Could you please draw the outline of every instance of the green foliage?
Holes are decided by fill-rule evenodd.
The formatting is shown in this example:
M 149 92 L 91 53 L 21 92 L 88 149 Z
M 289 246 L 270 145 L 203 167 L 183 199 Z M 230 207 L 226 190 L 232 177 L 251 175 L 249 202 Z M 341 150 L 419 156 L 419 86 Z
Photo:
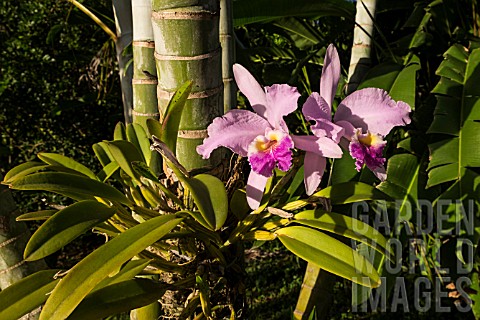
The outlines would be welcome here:
M 46 301 L 47 295 L 58 283 L 61 279 L 55 279 L 54 276 L 60 270 L 43 270 L 26 277 L 13 285 L 0 292 L 0 315 L 2 319 L 17 319 L 41 305 Z
M 313 263 L 319 267 L 337 275 L 368 287 L 376 287 L 380 285 L 380 278 L 373 266 L 360 255 L 348 246 L 337 240 L 322 233 L 309 228 L 298 226 L 293 226 L 277 230 L 276 234 L 282 243 L 291 251 L 300 257 L 308 261 Z

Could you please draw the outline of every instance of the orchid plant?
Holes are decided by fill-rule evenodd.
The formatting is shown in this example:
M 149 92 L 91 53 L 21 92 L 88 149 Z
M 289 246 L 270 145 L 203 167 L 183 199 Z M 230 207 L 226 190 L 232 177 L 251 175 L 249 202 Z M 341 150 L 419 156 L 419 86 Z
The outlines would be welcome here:
M 349 216 L 324 210 L 319 206 L 303 208 L 312 202 L 292 199 L 276 202 L 269 198 L 262 202 L 265 189 L 274 192 L 278 185 L 278 198 L 283 198 L 294 183 L 289 180 L 294 174 L 296 183 L 291 194 L 299 191 L 303 177 L 308 195 L 312 194 L 320 183 L 328 158 L 341 158 L 344 149 L 348 149 L 357 162 L 357 170 L 365 165 L 381 177 L 384 161 L 382 154 L 385 135 L 395 126 L 409 123 L 409 106 L 402 102 L 395 103 L 384 91 L 377 89 L 363 89 L 349 96 L 341 102 L 332 120 L 332 106 L 340 75 L 340 64 L 335 47 L 329 46 L 321 79 L 320 93 L 314 93 L 304 102 L 303 111 L 306 119 L 315 123 L 311 125 L 311 135 L 299 136 L 291 134 L 283 117 L 296 110 L 300 94 L 297 89 L 286 84 L 277 84 L 263 88 L 245 68 L 239 65 L 233 65 L 235 81 L 255 111 L 233 110 L 215 119 L 208 127 L 208 136 L 196 150 L 207 159 L 214 149 L 223 146 L 248 159 L 251 169 L 246 188 L 246 197 L 236 190 L 231 197 L 223 181 L 213 175 L 186 170 L 176 157 L 175 148 L 181 115 L 192 87 L 192 82 L 186 82 L 172 97 L 163 123 L 147 119 L 148 134 L 139 124 L 117 125 L 113 141 L 104 141 L 93 146 L 103 169 L 96 173 L 74 160 L 62 155 L 46 153 L 37 155 L 42 162 L 27 162 L 7 172 L 3 183 L 15 190 L 45 190 L 69 197 L 76 202 L 66 208 L 29 213 L 19 216 L 18 220 L 46 220 L 28 242 L 24 255 L 26 261 L 41 259 L 68 244 L 84 232 L 92 228 L 108 237 L 109 241 L 91 253 L 66 273 L 50 270 L 38 273 L 0 293 L 0 305 L 8 305 L 12 292 L 34 292 L 35 299 L 31 298 L 19 309 L 14 306 L 0 312 L 0 318 L 17 318 L 45 303 L 40 319 L 75 319 L 98 318 L 156 303 L 169 290 L 193 293 L 180 299 L 187 305 L 180 318 L 201 315 L 207 319 L 234 318 L 238 307 L 229 300 L 243 284 L 241 277 L 231 276 L 241 274 L 243 253 L 236 244 L 256 240 L 266 241 L 278 239 L 284 246 L 299 257 L 323 269 L 364 286 L 378 287 L 382 280 L 373 265 L 354 249 L 333 237 L 329 233 L 359 241 L 388 257 L 392 256 L 384 236 L 368 224 Z M 152 150 L 158 151 L 175 176 L 157 175 L 151 168 Z M 362 200 L 380 199 L 384 195 L 373 186 L 353 182 L 362 192 Z M 304 173 L 293 171 L 293 148 L 305 150 Z M 336 204 L 351 203 L 351 195 L 337 194 L 332 185 L 323 195 Z M 97 302 L 106 291 L 115 308 Z M 142 272 L 149 275 L 162 274 L 162 280 L 137 277 Z M 123 193 L 106 183 L 110 178 L 123 187 Z M 268 180 L 278 178 L 280 182 L 268 184 Z M 289 174 L 274 174 L 276 168 Z M 149 150 L 149 136 L 154 142 Z
M 221 146 L 226 147 L 241 156 L 247 156 L 252 170 L 249 176 L 246 188 L 247 200 L 252 209 L 258 209 L 268 177 L 272 176 L 275 166 L 285 172 L 291 167 L 292 155 L 291 149 L 295 147 L 305 151 L 304 170 L 304 182 L 307 195 L 313 194 L 318 187 L 326 167 L 326 158 L 341 158 L 343 153 L 341 146 L 348 151 L 355 160 L 356 170 L 360 171 L 365 164 L 382 182 L 386 179 L 383 152 L 386 142 L 383 138 L 396 126 L 403 126 L 410 123 L 410 106 L 403 101 L 395 102 L 384 90 L 376 88 L 367 88 L 354 92 L 343 100 L 339 105 L 332 120 L 332 107 L 341 72 L 339 56 L 335 47 L 331 44 L 327 50 L 320 82 L 320 93 L 314 92 L 307 99 L 302 108 L 303 114 L 307 120 L 315 122 L 311 127 L 312 135 L 304 136 L 290 135 L 283 117 L 295 111 L 300 94 L 296 89 L 286 84 L 278 84 L 262 89 L 260 85 L 244 67 L 238 64 L 233 67 L 235 79 L 241 92 L 246 96 L 256 113 L 245 110 L 233 110 L 221 117 L 216 118 L 208 128 L 208 137 L 196 151 L 206 159 L 214 149 Z

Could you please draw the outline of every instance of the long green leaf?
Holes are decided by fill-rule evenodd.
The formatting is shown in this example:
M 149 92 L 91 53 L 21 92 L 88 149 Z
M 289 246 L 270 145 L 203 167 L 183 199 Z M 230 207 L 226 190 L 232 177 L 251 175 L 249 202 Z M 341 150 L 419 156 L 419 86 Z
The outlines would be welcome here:
M 152 151 L 150 149 L 150 142 L 144 129 L 140 124 L 132 123 L 127 126 L 127 137 L 130 142 L 135 145 L 135 146 L 143 156 L 146 163 L 150 163 Z
M 116 189 L 108 185 L 98 181 L 84 177 L 78 175 L 58 172 L 47 172 L 45 173 L 35 173 L 14 181 L 9 184 L 9 188 L 20 190 L 40 190 L 53 192 L 72 197 L 78 196 L 95 196 L 105 198 L 113 201 L 117 201 L 128 206 L 132 204 L 129 199 Z
M 31 261 L 41 259 L 59 250 L 63 247 L 88 230 L 111 217 L 115 212 L 115 208 L 109 207 L 97 201 L 87 200 L 73 204 L 57 212 L 37 229 L 28 242 L 25 249 L 24 256 L 24 260 Z
M 43 163 L 30 161 L 25 163 L 24 163 L 17 166 L 8 171 L 5 175 L 4 180 L 5 183 L 9 183 L 15 180 L 23 177 L 30 174 L 38 171 L 47 167 L 48 166 Z
M 320 209 L 315 210 L 307 210 L 299 213 L 294 216 L 294 222 L 319 229 L 324 230 L 349 238 L 365 243 L 381 253 L 391 257 L 392 253 L 387 245 L 387 239 L 375 229 L 367 224 L 363 222 L 348 216 L 332 212 L 328 212 Z
M 40 316 L 40 320 L 56 320 L 64 319 L 72 313 L 73 311 L 94 287 L 122 264 L 127 261 L 150 245 L 164 236 L 174 228 L 182 220 L 173 215 L 168 215 L 154 218 L 129 229 L 111 240 L 90 254 L 74 267 L 69 272 L 54 290 L 45 305 Z
M 55 214 L 58 210 L 43 210 L 39 211 L 26 213 L 21 215 L 16 218 L 16 221 L 19 221 L 46 220 L 48 219 Z
M 82 301 L 71 315 L 67 318 L 68 320 L 101 319 L 107 316 L 117 314 L 147 305 L 156 301 L 162 297 L 166 290 L 166 286 L 148 279 L 134 279 L 113 284 L 98 290 L 90 294 Z
M 146 268 L 152 260 L 148 259 L 137 259 L 135 260 L 131 260 L 126 263 L 119 271 L 119 272 L 112 276 L 106 278 L 99 283 L 95 288 L 101 288 L 117 283 L 124 281 L 130 280 L 132 279 Z
M 60 270 L 42 270 L 24 278 L 0 292 L 0 319 L 9 320 L 14 320 L 19 318 L 38 307 L 46 301 L 49 293 L 56 286 L 60 279 L 54 279 L 55 274 Z
M 294 2 L 287 0 L 276 0 L 273 5 L 271 1 L 265 0 L 237 0 L 233 2 L 234 25 L 237 26 L 260 22 L 265 22 L 275 20 L 283 17 L 302 16 L 342 16 L 353 20 L 355 8 L 352 2 L 344 0 L 320 0 L 316 1 L 306 0 L 298 0 Z
M 315 193 L 306 200 L 299 200 L 291 202 L 282 207 L 283 210 L 294 210 L 302 208 L 310 203 L 317 202 L 319 198 L 329 198 L 332 205 L 339 204 L 344 204 L 369 200 L 392 200 L 389 196 L 378 190 L 374 187 L 364 183 L 351 181 L 330 186 Z
M 92 179 L 97 179 L 96 175 L 88 168 L 82 164 L 72 159 L 65 156 L 59 154 L 49 153 L 39 153 L 37 156 L 43 161 L 51 165 L 60 166 L 79 172 Z
M 114 141 L 105 142 L 107 145 L 114 159 L 123 171 L 129 175 L 133 179 L 139 180 L 140 176 L 136 173 L 132 166 L 132 162 L 136 161 L 141 162 L 145 162 L 140 152 L 131 142 L 123 140 L 116 140 Z
M 178 89 L 170 100 L 167 106 L 163 120 L 162 125 L 162 134 L 161 139 L 170 149 L 175 155 L 176 149 L 176 143 L 178 134 L 179 126 L 184 107 L 188 97 L 192 89 L 193 81 L 187 81 Z
M 300 226 L 294 226 L 279 229 L 276 234 L 285 247 L 301 258 L 316 265 L 321 268 L 339 276 L 368 287 L 378 287 L 381 282 L 380 278 L 376 270 L 366 259 L 351 248 L 343 243 L 325 234 L 312 229 Z

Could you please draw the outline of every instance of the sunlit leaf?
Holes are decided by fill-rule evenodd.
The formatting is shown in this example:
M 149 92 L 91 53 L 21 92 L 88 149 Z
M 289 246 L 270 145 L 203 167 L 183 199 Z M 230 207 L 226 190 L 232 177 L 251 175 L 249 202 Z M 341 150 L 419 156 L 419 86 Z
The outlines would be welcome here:
M 17 180 L 9 184 L 9 188 L 20 190 L 37 190 L 48 191 L 57 193 L 75 198 L 75 196 L 86 196 L 91 197 L 96 196 L 119 202 L 126 205 L 131 205 L 130 200 L 123 195 L 120 191 L 108 185 L 98 181 L 77 175 L 58 172 L 47 172 L 43 173 L 35 173 Z
M 378 287 L 380 284 L 380 278 L 376 270 L 366 259 L 351 248 L 343 243 L 325 234 L 310 228 L 299 226 L 291 226 L 276 231 L 276 234 L 285 247 L 298 256 L 332 273 L 368 287 Z
M 61 166 L 79 172 L 92 179 L 97 179 L 96 175 L 89 169 L 85 166 L 72 159 L 65 156 L 59 154 L 49 153 L 39 153 L 37 156 L 43 161 L 51 165 Z
M 175 215 L 168 215 L 150 219 L 145 222 L 131 228 L 111 240 L 93 252 L 72 268 L 55 289 L 50 296 L 45 305 L 40 316 L 40 320 L 56 320 L 64 319 L 69 316 L 91 290 L 101 281 L 107 277 L 122 264 L 171 231 L 183 219 L 177 219 Z
M 18 319 L 27 313 L 33 310 L 45 302 L 48 297 L 48 295 L 61 279 L 54 279 L 55 274 L 57 274 L 59 270 L 42 270 L 24 278 L 10 286 L 4 289 L 0 293 L 0 319 Z
M 115 213 L 115 209 L 107 206 L 97 201 L 92 201 L 89 200 L 76 203 L 65 208 L 57 212 L 37 229 L 28 242 L 25 249 L 24 256 L 25 260 L 30 261 L 41 259 L 57 251 L 88 230 L 111 217 Z

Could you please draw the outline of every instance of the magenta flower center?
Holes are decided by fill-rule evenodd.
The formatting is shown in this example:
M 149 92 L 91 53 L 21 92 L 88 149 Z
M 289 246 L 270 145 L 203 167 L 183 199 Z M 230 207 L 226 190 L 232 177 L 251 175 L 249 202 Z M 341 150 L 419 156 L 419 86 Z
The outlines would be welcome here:
M 281 171 L 288 171 L 291 165 L 292 157 L 292 153 L 290 149 L 293 148 L 293 142 L 288 134 L 282 131 L 267 129 L 265 136 L 257 136 L 250 144 L 248 148 L 248 158 L 252 169 L 257 173 L 267 177 L 271 176 L 276 165 Z
M 368 132 L 364 135 L 361 130 L 357 129 L 353 137 L 349 146 L 349 150 L 351 155 L 356 161 L 355 163 L 357 171 L 360 171 L 365 164 L 371 171 L 379 167 L 383 166 L 386 160 L 383 156 L 383 150 L 386 143 L 380 135 Z

